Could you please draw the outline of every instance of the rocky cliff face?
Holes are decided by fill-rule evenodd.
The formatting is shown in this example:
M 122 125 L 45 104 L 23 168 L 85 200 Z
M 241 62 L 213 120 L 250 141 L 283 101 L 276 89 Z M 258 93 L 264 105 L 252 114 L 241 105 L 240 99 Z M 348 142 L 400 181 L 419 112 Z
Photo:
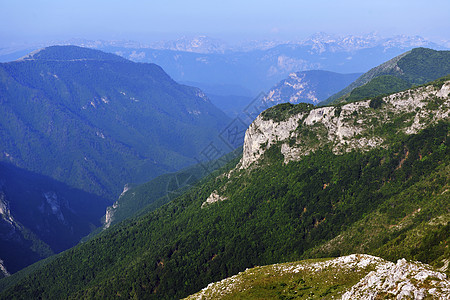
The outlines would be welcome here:
M 12 240 L 19 240 L 21 237 L 21 233 L 22 227 L 13 217 L 11 213 L 10 206 L 9 202 L 5 193 L 2 189 L 2 185 L 0 182 L 0 240 L 5 244 Z M 4 267 L 5 265 L 3 260 L 0 260 L 1 267 Z M 5 253 L 0 253 L 1 256 Z
M 10 276 L 10 274 L 7 270 L 3 263 L 3 260 L 0 259 L 0 278 Z
M 299 123 L 308 113 L 300 113 L 300 114 L 293 116 L 286 121 L 278 122 L 271 120 L 264 120 L 261 115 L 250 125 L 246 132 L 244 140 L 243 155 L 241 162 L 241 168 L 246 168 L 259 159 L 270 146 L 280 141 L 283 141 L 295 136 L 294 130 L 298 127 Z
M 383 145 L 388 135 L 384 130 L 380 130 L 382 126 L 392 124 L 397 134 L 412 134 L 427 126 L 449 118 L 450 106 L 450 81 L 446 81 L 441 87 L 430 85 L 392 94 L 381 99 L 369 100 L 351 103 L 341 106 L 316 108 L 290 116 L 286 120 L 278 121 L 265 118 L 263 114 L 258 116 L 248 129 L 245 135 L 243 155 L 239 168 L 247 168 L 258 161 L 271 146 L 279 144 L 286 163 L 292 160 L 297 160 L 324 145 L 330 145 L 335 154 L 348 152 L 354 149 L 366 150 Z
M 114 219 L 114 215 L 115 209 L 117 209 L 119 205 L 117 201 L 115 202 L 114 202 L 112 206 L 107 207 L 106 212 L 104 218 L 103 225 L 103 229 L 106 229 L 110 227 Z
M 9 202 L 6 199 L 5 193 L 1 190 L 0 191 L 0 215 L 3 220 L 9 224 L 13 226 L 16 226 L 16 224 L 11 214 L 9 206 Z

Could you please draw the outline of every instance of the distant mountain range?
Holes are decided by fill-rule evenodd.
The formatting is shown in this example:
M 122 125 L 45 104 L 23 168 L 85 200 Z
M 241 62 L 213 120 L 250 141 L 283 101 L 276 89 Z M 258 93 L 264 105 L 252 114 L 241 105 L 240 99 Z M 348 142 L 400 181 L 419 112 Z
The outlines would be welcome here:
M 250 90 L 253 96 L 272 87 L 276 83 L 285 78 L 291 73 L 309 70 L 325 70 L 342 73 L 362 73 L 404 52 L 416 47 L 426 47 L 436 49 L 445 49 L 446 47 L 428 41 L 422 37 L 398 36 L 387 38 L 374 34 L 363 35 L 335 36 L 323 33 L 318 33 L 304 40 L 292 41 L 265 41 L 252 40 L 243 42 L 237 45 L 231 45 L 216 39 L 203 36 L 199 36 L 191 38 L 185 37 L 172 41 L 162 41 L 144 45 L 136 42 L 71 40 L 61 43 L 83 46 L 117 54 L 133 61 L 140 62 L 151 62 L 159 65 L 173 78 L 177 81 L 197 82 L 201 85 L 236 85 L 241 87 L 237 90 L 245 89 Z M 9 49 L 4 49 L 0 54 L 0 61 L 9 61 L 14 57 Z M 230 93 L 236 96 L 248 96 L 240 93 Z M 17 53 L 17 58 L 23 55 L 23 51 Z
M 78 39 L 69 40 L 66 43 L 92 48 L 101 48 L 110 46 L 128 48 L 148 48 L 162 50 L 169 50 L 198 53 L 207 54 L 231 52 L 247 52 L 257 50 L 267 50 L 282 45 L 312 46 L 313 50 L 319 53 L 327 51 L 340 51 L 349 52 L 357 50 L 379 46 L 383 46 L 385 50 L 392 48 L 429 47 L 445 47 L 445 45 L 441 45 L 431 42 L 420 36 L 415 36 L 399 35 L 391 37 L 384 37 L 375 33 L 371 33 L 363 35 L 334 35 L 323 32 L 318 32 L 304 39 L 294 40 L 246 40 L 235 43 L 228 43 L 222 40 L 202 35 L 191 37 L 184 36 L 175 40 L 163 40 L 146 44 L 130 41 L 94 41 Z
M 254 95 L 266 90 L 293 72 L 318 69 L 342 73 L 353 73 L 364 72 L 385 61 L 404 52 L 416 47 L 426 47 L 436 49 L 441 49 L 445 48 L 419 37 L 413 37 L 399 36 L 391 38 L 381 38 L 375 35 L 335 37 L 321 33 L 313 36 L 303 41 L 297 42 L 271 43 L 254 43 L 251 47 L 231 48 L 227 51 L 208 51 L 211 47 L 206 38 L 189 40 L 184 39 L 176 42 L 177 47 L 123 47 L 116 45 L 101 45 L 96 47 L 105 51 L 114 53 L 135 61 L 144 62 L 153 62 L 161 66 L 176 80 L 197 82 L 205 84 L 230 84 L 239 85 L 252 91 Z M 213 49 L 224 49 L 225 46 L 215 45 Z
M 337 92 L 350 84 L 361 75 L 361 73 L 343 74 L 320 70 L 313 70 L 290 73 L 288 77 L 282 80 L 265 92 L 256 97 L 244 96 L 250 93 L 235 85 L 211 85 L 196 83 L 188 83 L 191 85 L 199 86 L 206 94 L 213 104 L 220 108 L 231 117 L 238 117 L 245 118 L 249 116 L 254 117 L 264 110 L 275 105 L 288 102 L 293 104 L 304 103 L 318 104 Z
M 265 93 L 261 93 L 256 97 L 251 98 L 249 97 L 231 95 L 227 96 L 209 95 L 212 102 L 231 116 L 239 117 L 245 119 L 250 118 L 252 120 L 260 113 L 266 109 L 281 103 L 289 103 L 293 104 L 304 103 L 318 104 L 348 85 L 361 75 L 360 73 L 344 74 L 320 70 L 312 70 L 290 73 L 288 77 L 282 80 L 269 89 Z

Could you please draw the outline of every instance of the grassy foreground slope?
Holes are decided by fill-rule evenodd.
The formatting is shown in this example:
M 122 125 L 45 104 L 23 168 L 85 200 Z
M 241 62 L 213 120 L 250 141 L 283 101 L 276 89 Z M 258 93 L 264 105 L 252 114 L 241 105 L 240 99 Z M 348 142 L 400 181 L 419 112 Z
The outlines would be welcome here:
M 409 262 L 403 259 L 399 260 L 396 264 L 374 256 L 359 254 L 355 254 L 333 259 L 307 260 L 297 262 L 271 265 L 252 268 L 216 283 L 212 283 L 197 293 L 185 298 L 189 300 L 230 299 L 335 299 L 339 297 L 344 300 L 357 299 L 379 299 L 419 298 L 444 299 L 450 297 L 450 282 L 443 273 L 434 270 L 428 266 L 417 262 Z

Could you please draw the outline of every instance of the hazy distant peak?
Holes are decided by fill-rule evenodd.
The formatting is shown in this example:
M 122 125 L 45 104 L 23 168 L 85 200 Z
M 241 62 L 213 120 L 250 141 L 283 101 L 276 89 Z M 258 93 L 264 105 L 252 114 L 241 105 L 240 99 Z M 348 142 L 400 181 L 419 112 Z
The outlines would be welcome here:
M 387 38 L 381 36 L 376 33 L 371 33 L 363 35 L 342 35 L 344 36 L 331 35 L 323 32 L 319 32 L 298 43 L 298 45 L 311 46 L 313 51 L 320 53 L 327 51 L 352 51 L 379 46 L 384 48 L 386 50 L 390 48 L 401 48 L 406 49 L 416 47 L 426 47 L 438 49 L 444 48 L 436 44 L 431 42 L 424 38 L 419 36 L 415 36 L 399 35 Z
M 224 53 L 228 46 L 222 41 L 218 39 L 211 38 L 207 36 L 203 35 L 199 35 L 191 38 L 184 36 L 176 40 L 168 41 L 162 41 L 154 43 L 149 47 L 156 49 L 161 49 L 181 51 L 191 52 L 198 53 Z
M 21 58 L 18 60 L 38 60 L 63 61 L 86 60 L 116 61 L 127 61 L 123 58 L 114 54 L 107 53 L 97 50 L 91 49 L 75 46 L 52 46 L 36 50 Z
M 398 35 L 391 38 L 387 39 L 384 40 L 382 44 L 385 48 L 400 47 L 429 47 L 431 43 L 427 40 L 420 36 L 416 36 Z

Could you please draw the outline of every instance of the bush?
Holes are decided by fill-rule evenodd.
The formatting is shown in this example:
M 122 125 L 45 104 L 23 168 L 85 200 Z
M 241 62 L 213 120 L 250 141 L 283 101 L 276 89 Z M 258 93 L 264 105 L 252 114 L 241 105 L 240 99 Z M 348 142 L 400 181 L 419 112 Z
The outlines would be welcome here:
M 382 96 L 377 96 L 379 97 L 376 97 L 372 99 L 371 100 L 369 104 L 369 108 L 370 107 L 374 109 L 380 108 L 384 102 L 383 101 Z

